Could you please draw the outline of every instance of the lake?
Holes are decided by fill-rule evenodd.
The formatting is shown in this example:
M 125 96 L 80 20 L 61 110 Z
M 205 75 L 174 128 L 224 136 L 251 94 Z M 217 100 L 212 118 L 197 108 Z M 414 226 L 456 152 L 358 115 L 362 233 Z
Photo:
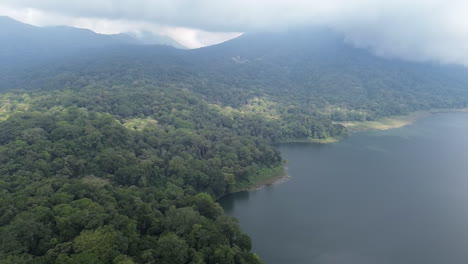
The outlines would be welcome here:
M 220 201 L 227 214 L 237 217 L 244 231 L 252 237 L 253 249 L 267 264 L 436 264 L 468 264 L 468 113 L 445 113 L 431 115 L 405 127 L 391 130 L 354 133 L 340 142 L 326 145 L 298 143 L 278 146 L 283 156 L 288 162 L 288 173 L 291 178 L 287 182 L 266 187 L 254 192 L 243 192 L 226 197 Z

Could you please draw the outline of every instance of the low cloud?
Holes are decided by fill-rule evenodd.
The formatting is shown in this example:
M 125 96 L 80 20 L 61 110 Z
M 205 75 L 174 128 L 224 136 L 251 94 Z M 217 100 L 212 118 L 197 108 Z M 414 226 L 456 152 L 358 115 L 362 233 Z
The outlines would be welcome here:
M 34 8 L 13 8 L 0 5 L 0 15 L 8 16 L 21 22 L 37 26 L 50 26 L 65 25 L 80 28 L 86 28 L 102 34 L 108 34 L 131 33 L 136 36 L 142 35 L 149 32 L 157 36 L 169 37 L 187 48 L 197 48 L 217 44 L 236 37 L 242 34 L 238 32 L 211 32 L 199 29 L 184 27 L 178 27 L 153 23 L 149 21 L 139 21 L 124 19 L 114 19 L 94 17 L 82 17 L 84 16 L 75 17 L 62 14 L 44 11 Z
M 249 32 L 271 30 L 281 30 L 297 27 L 325 25 L 345 34 L 348 40 L 356 45 L 370 48 L 380 55 L 405 58 L 415 60 L 431 60 L 446 63 L 468 64 L 468 2 L 464 0 L 403 0 L 283 0 L 167 0 L 42 0 L 2 0 L 2 6 L 14 10 L 28 9 L 64 17 L 77 18 L 88 21 L 109 21 L 109 27 L 122 32 L 130 27 L 134 29 L 148 24 L 155 30 L 171 29 L 174 35 L 194 47 L 212 44 L 210 39 L 221 41 L 239 34 L 225 32 Z

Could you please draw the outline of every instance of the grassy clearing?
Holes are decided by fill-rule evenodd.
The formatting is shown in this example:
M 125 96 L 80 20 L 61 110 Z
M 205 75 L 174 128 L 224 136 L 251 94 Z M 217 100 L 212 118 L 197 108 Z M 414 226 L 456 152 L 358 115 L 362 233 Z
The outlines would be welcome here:
M 357 121 L 335 122 L 336 124 L 340 124 L 345 126 L 351 132 L 355 132 L 373 130 L 385 130 L 399 128 L 413 123 L 417 120 L 424 117 L 434 113 L 455 112 L 468 112 L 468 108 L 461 108 L 459 109 L 433 109 L 425 111 L 419 111 L 411 113 L 407 115 L 385 117 L 374 121 Z M 310 143 L 327 144 L 339 142 L 343 137 L 329 137 L 324 139 L 306 138 L 295 138 L 283 140 L 282 139 L 281 143 Z
M 348 128 L 350 132 L 364 131 L 369 130 L 385 130 L 399 128 L 414 123 L 418 119 L 435 113 L 452 112 L 468 112 L 468 108 L 464 108 L 460 109 L 435 109 L 424 111 L 420 111 L 414 112 L 410 114 L 402 116 L 394 116 L 382 118 L 374 121 L 363 121 L 337 122 L 337 124 L 341 124 Z
M 346 122 L 338 123 L 343 125 L 348 128 L 352 132 L 358 131 L 375 130 L 385 130 L 399 128 L 411 124 L 419 118 L 420 118 L 424 115 L 420 113 L 415 113 L 405 116 L 400 116 L 388 117 L 373 121 L 358 121 Z
M 281 143 L 310 143 L 325 144 L 334 143 L 339 141 L 343 138 L 339 137 L 328 137 L 323 139 L 309 138 L 299 138 L 282 140 Z

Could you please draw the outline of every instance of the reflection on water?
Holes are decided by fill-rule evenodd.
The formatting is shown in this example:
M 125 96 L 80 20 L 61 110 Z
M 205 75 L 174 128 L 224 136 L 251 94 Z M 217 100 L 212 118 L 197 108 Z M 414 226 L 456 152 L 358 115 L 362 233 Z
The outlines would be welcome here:
M 248 202 L 250 194 L 250 192 L 244 191 L 242 192 L 241 192 L 229 195 L 223 198 L 223 202 L 222 205 L 225 211 L 232 211 L 235 209 L 235 205 L 244 202 Z

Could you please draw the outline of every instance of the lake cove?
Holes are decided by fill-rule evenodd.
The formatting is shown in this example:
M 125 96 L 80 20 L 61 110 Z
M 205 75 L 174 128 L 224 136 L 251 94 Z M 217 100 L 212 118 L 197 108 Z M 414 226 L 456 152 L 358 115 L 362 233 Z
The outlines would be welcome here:
M 292 179 L 281 184 L 271 185 L 254 192 L 242 192 L 225 197 L 220 201 L 226 212 L 238 218 L 243 229 L 252 237 L 254 250 L 267 264 L 413 264 L 468 264 L 468 113 L 441 113 L 424 117 L 405 127 L 382 131 L 370 131 L 354 133 L 337 143 L 325 144 L 292 143 L 279 146 L 283 156 L 288 162 L 288 174 Z

